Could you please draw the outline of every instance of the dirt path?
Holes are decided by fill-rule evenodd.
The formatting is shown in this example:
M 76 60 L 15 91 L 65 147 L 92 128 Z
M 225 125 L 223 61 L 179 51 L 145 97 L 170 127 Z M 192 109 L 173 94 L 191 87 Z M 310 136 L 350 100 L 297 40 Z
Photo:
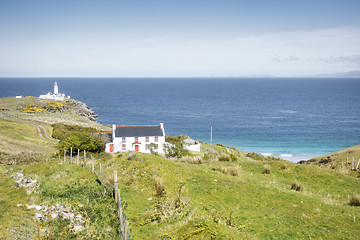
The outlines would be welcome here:
M 3 114 L 0 113 L 0 117 L 4 118 L 8 118 L 13 120 L 25 123 L 32 125 L 37 128 L 37 131 L 38 135 L 41 139 L 45 139 L 45 138 L 52 141 L 56 141 L 53 138 L 49 137 L 45 128 L 41 125 L 28 121 L 16 118 L 15 117 Z

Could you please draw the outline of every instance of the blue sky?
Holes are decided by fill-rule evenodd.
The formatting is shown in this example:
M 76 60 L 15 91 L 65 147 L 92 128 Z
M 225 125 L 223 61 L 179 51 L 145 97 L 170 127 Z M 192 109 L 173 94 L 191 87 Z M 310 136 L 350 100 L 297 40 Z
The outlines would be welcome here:
M 360 0 L 297 0 L 269 1 L 255 0 L 251 1 L 213 0 L 165 0 L 127 0 L 111 0 L 105 1 L 85 0 L 40 1 L 34 0 L 0 0 L 0 77 L 14 76 L 25 77 L 189 77 L 267 75 L 282 76 L 303 76 L 343 72 L 360 70 Z

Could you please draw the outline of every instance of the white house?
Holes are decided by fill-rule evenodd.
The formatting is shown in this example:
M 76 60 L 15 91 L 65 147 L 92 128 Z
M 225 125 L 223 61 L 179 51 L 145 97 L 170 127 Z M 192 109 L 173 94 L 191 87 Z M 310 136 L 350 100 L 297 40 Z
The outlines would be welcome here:
M 112 134 L 112 142 L 106 144 L 105 152 L 119 152 L 134 151 L 146 153 L 150 153 L 149 145 L 154 142 L 155 146 L 155 152 L 164 153 L 165 137 L 165 133 L 163 123 L 160 123 L 160 125 L 137 125 L 121 126 L 117 126 L 113 123 Z
M 64 100 L 65 96 L 66 98 L 65 94 L 61 93 L 59 93 L 58 89 L 58 85 L 56 81 L 54 84 L 54 93 L 52 93 L 48 92 L 48 93 L 44 95 L 40 95 L 39 98 L 46 99 L 56 100 L 56 101 L 60 100 Z M 67 97 L 70 98 L 70 96 Z

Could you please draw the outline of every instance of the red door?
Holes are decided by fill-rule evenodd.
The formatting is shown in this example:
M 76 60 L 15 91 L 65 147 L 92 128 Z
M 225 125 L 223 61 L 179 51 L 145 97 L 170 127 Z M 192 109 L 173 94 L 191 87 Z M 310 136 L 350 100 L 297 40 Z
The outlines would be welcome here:
M 110 144 L 110 152 L 113 152 L 114 150 L 114 145 L 112 144 Z
M 137 151 L 138 153 L 139 149 L 139 145 L 135 145 L 135 151 Z

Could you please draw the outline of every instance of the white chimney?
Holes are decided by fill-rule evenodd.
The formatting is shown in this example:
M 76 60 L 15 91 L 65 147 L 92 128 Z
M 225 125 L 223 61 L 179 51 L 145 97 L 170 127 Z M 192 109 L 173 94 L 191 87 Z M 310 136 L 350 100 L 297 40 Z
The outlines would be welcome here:
M 160 128 L 161 127 L 164 137 L 165 135 L 164 125 L 162 121 L 160 124 Z
M 115 136 L 116 126 L 115 122 L 112 127 L 112 137 L 114 141 Z

